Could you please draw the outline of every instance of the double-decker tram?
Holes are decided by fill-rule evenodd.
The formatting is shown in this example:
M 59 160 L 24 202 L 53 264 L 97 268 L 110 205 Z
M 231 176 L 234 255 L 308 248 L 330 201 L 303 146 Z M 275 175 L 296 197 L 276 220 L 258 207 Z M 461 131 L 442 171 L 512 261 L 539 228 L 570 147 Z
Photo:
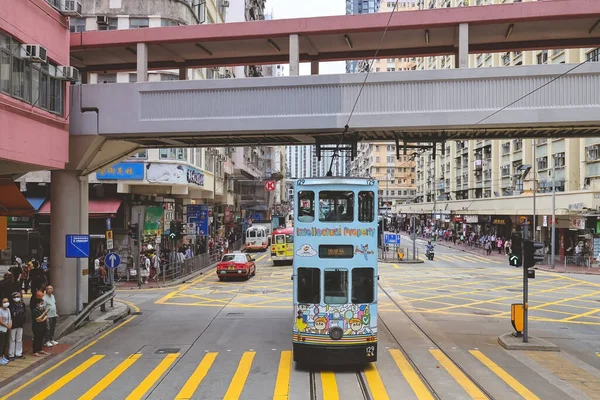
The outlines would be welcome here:
M 299 179 L 294 184 L 294 229 L 293 294 L 294 311 L 293 330 L 293 357 L 297 363 L 309 365 L 351 365 L 377 361 L 377 238 L 378 224 L 376 212 L 378 201 L 378 182 L 372 179 L 357 178 L 326 177 Z

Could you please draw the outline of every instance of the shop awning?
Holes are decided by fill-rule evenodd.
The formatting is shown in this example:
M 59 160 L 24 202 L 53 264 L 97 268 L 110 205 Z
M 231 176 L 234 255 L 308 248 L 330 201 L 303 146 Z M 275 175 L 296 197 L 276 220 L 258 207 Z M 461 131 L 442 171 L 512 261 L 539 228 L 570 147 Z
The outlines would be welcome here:
M 39 197 L 26 197 L 26 200 L 30 203 L 33 208 L 35 212 L 39 212 L 38 211 L 46 199 L 45 197 L 37 198 Z
M 118 214 L 117 213 L 122 203 L 122 199 L 95 199 L 89 200 L 88 207 L 88 215 L 91 217 L 101 217 Z M 51 213 L 51 201 L 49 200 L 39 209 L 38 214 L 42 214 L 42 215 Z
M 0 178 L 0 216 L 33 216 L 34 212 L 34 208 L 32 206 L 23 195 L 12 179 L 4 178 Z

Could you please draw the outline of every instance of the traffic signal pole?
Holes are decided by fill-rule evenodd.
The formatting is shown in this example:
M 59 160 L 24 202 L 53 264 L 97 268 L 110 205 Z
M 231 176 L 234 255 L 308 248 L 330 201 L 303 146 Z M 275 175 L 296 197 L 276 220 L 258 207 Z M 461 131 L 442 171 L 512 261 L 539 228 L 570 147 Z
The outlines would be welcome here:
M 141 211 L 138 210 L 137 223 L 137 239 L 136 256 L 134 260 L 137 260 L 137 278 L 138 288 L 141 288 L 141 252 L 141 230 L 142 232 L 141 223 Z
M 525 261 L 525 257 L 526 245 L 522 247 L 523 254 L 521 259 L 523 264 L 522 268 L 523 272 L 523 317 L 524 321 L 523 322 L 523 342 L 526 343 L 528 342 L 528 268 Z

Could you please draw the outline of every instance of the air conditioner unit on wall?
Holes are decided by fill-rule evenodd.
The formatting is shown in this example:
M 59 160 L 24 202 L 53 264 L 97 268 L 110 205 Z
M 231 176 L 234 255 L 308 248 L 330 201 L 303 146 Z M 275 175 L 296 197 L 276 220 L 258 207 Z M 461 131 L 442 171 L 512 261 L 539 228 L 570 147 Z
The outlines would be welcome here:
M 21 58 L 29 60 L 33 62 L 38 62 L 43 63 L 47 62 L 47 50 L 42 46 L 35 44 L 24 44 L 21 48 Z
M 61 4 L 61 8 L 60 10 L 63 15 L 68 16 L 74 16 L 76 17 L 81 16 L 82 12 L 82 5 L 81 1 L 77 0 L 63 0 L 65 1 Z
M 56 77 L 57 79 L 66 80 L 72 82 L 76 82 L 80 80 L 80 75 L 79 71 L 75 68 L 71 66 L 58 66 L 57 69 Z

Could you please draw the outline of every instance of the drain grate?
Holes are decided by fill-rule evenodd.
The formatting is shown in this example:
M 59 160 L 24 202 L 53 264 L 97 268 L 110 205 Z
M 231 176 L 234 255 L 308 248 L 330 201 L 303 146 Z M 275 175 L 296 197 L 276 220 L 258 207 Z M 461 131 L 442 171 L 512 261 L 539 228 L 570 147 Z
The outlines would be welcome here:
M 132 315 L 141 315 L 144 313 L 140 311 L 136 312 L 129 313 Z
M 246 314 L 244 313 L 227 313 L 226 316 L 243 316 Z
M 180 348 L 161 348 L 163 349 L 159 349 L 154 353 L 157 354 L 174 354 L 179 352 L 180 350 Z

